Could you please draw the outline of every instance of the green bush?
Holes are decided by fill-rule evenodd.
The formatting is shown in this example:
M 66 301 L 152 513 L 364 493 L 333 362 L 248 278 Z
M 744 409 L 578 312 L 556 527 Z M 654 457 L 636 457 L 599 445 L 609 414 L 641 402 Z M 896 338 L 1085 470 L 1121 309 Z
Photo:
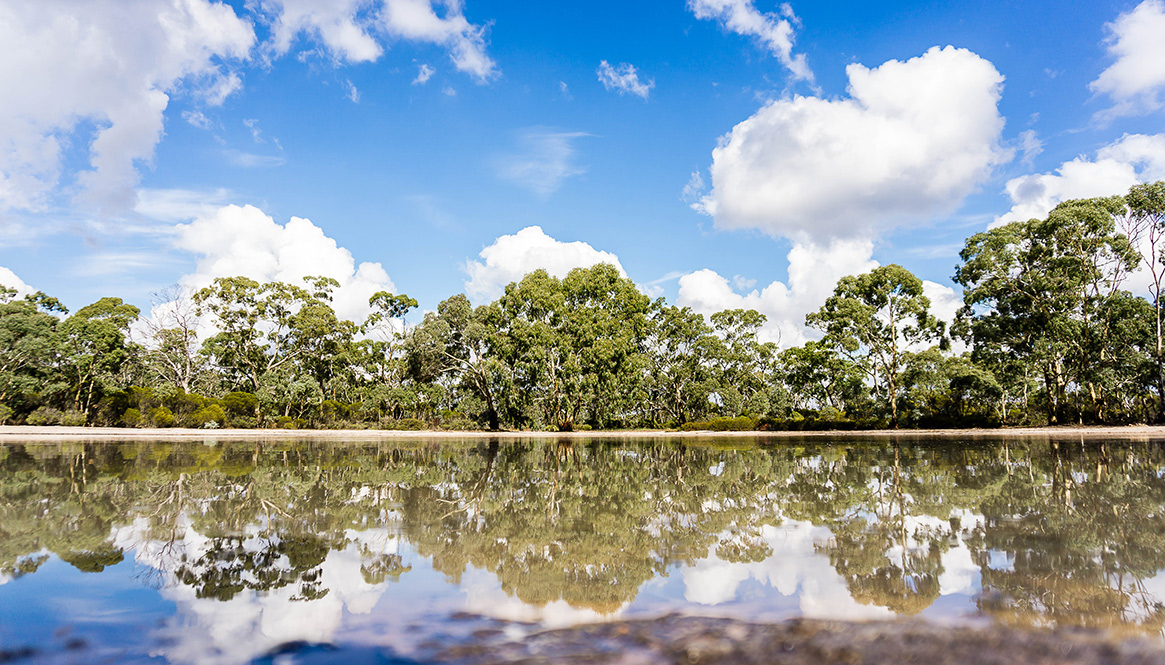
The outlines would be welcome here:
M 740 416 L 733 418 L 718 418 L 708 421 L 694 421 L 686 423 L 679 427 L 679 431 L 753 431 L 757 429 L 757 420 L 746 416 Z
M 6 405 L 0 404 L 0 425 L 8 424 L 8 421 L 13 417 L 13 411 L 10 407 Z
M 142 421 L 142 414 L 137 408 L 128 408 L 122 415 L 121 422 L 124 427 L 135 428 L 140 426 Z
M 62 411 L 51 407 L 44 406 L 38 408 L 27 416 L 26 421 L 27 425 L 44 426 L 59 425 L 64 415 Z
M 200 409 L 192 414 L 189 419 L 192 427 L 207 428 L 212 422 L 214 427 L 224 427 L 228 420 L 226 414 L 220 406 L 212 403 Z
M 167 408 L 163 406 L 152 409 L 149 413 L 149 421 L 152 426 L 164 428 L 173 426 L 175 419 L 173 413 Z
M 61 417 L 60 424 L 64 426 L 75 427 L 85 426 L 87 423 L 87 416 L 85 412 L 81 411 L 70 410 L 63 413 Z
M 238 416 L 254 416 L 256 407 L 258 406 L 258 397 L 249 392 L 236 391 L 228 394 L 219 401 L 233 419 Z
M 416 418 L 406 418 L 396 420 L 385 418 L 380 422 L 380 428 L 385 430 L 414 431 L 425 430 L 429 426 L 423 421 Z

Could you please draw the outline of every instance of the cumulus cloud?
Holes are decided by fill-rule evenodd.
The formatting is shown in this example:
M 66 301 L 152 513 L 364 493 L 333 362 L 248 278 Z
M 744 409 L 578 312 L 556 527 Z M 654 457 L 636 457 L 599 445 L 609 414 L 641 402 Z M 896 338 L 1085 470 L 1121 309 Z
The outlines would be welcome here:
M 470 23 L 464 16 L 461 2 L 453 0 L 292 0 L 262 0 L 260 10 L 272 24 L 269 48 L 275 55 L 283 55 L 289 52 L 299 35 L 305 35 L 319 42 L 336 63 L 375 62 L 385 49 L 378 39 L 385 36 L 442 46 L 447 49 L 456 68 L 484 82 L 497 76 L 496 64 L 486 53 L 486 27 Z M 440 15 L 434 6 L 444 7 Z
M 582 132 L 564 132 L 542 127 L 530 127 L 519 133 L 519 151 L 497 159 L 497 173 L 503 179 L 529 190 L 539 196 L 545 198 L 557 191 L 568 177 L 585 173 L 586 169 L 576 163 L 576 140 L 590 135 Z
M 269 47 L 277 55 L 284 55 L 290 50 L 297 36 L 303 33 L 319 41 L 335 60 L 353 63 L 374 61 L 383 53 L 382 48 L 372 33 L 374 20 L 370 14 L 370 3 L 365 0 L 265 0 L 260 5 L 263 12 L 272 17 L 271 36 Z
M 991 63 L 966 49 L 936 47 L 903 63 L 893 59 L 872 70 L 858 63 L 847 66 L 849 98 L 836 99 L 800 96 L 770 102 L 719 140 L 711 167 L 712 190 L 692 206 L 713 218 L 718 229 L 757 229 L 771 235 L 823 243 L 835 238 L 865 237 L 896 226 L 921 223 L 951 212 L 991 174 L 994 167 L 1011 159 L 1013 153 L 1000 143 L 1004 120 L 998 110 L 1003 78 Z
M 788 283 L 775 281 L 763 288 L 742 293 L 733 286 L 745 283 L 740 276 L 729 279 L 708 268 L 680 276 L 677 304 L 706 315 L 727 309 L 755 309 L 769 318 L 761 332 L 761 340 L 779 343 L 784 347 L 799 345 L 818 336 L 804 326 L 804 315 L 820 308 L 842 276 L 865 273 L 879 265 L 872 259 L 873 242 L 867 239 L 834 240 L 824 245 L 796 243 L 788 253 Z
M 640 81 L 636 67 L 627 63 L 623 63 L 616 67 L 611 66 L 608 61 L 602 60 L 597 71 L 598 79 L 608 91 L 614 90 L 621 94 L 632 94 L 640 97 L 645 100 L 649 97 L 650 90 L 655 86 L 654 80 Z
M 1165 134 L 1147 135 L 1128 135 L 1098 150 L 1092 159 L 1081 156 L 1063 164 L 1052 172 L 1020 176 L 1007 182 L 1005 190 L 1012 202 L 1011 210 L 995 219 L 991 226 L 995 227 L 1006 223 L 1044 217 L 1056 205 L 1065 200 L 1125 194 L 1135 183 L 1165 179 Z
M 764 48 L 772 52 L 796 79 L 812 82 L 814 77 L 803 54 L 793 54 L 794 38 L 794 25 L 801 25 L 788 3 L 781 4 L 781 15 L 759 12 L 751 0 L 689 0 L 688 7 L 698 19 L 717 21 L 723 28 L 737 34 L 754 38 Z
M 13 271 L 6 267 L 0 266 L 0 286 L 10 288 L 16 290 L 16 297 L 22 297 L 34 293 L 35 289 L 19 278 Z
M 285 225 L 277 224 L 272 217 L 252 206 L 228 205 L 186 224 L 177 226 L 175 246 L 198 257 L 195 271 L 182 277 L 179 284 L 192 290 L 207 286 L 217 277 L 243 276 L 263 282 L 276 280 L 300 285 L 303 277 L 321 275 L 336 279 L 341 284 L 334 294 L 333 306 L 341 317 L 360 323 L 369 313 L 368 299 L 378 290 L 397 291 L 381 263 L 364 262 L 357 265 L 350 251 L 340 246 L 309 220 L 293 216 Z
M 563 242 L 550 237 L 539 226 L 531 226 L 523 229 L 512 235 L 502 235 L 479 253 L 480 261 L 467 261 L 462 268 L 468 277 L 465 283 L 466 293 L 475 303 L 487 302 L 500 296 L 507 284 L 517 281 L 534 270 L 543 269 L 555 277 L 563 277 L 575 268 L 591 266 L 602 263 L 613 264 L 622 275 L 626 275 L 617 256 L 608 252 L 597 250 L 585 242 Z
M 0 184 L 0 209 L 44 210 L 63 175 L 62 156 L 68 143 L 89 143 L 88 167 L 74 175 L 87 199 L 105 209 L 125 210 L 133 205 L 133 189 L 139 180 L 136 163 L 150 161 L 163 131 L 163 115 L 174 92 L 182 88 L 199 94 L 209 103 L 219 103 L 242 82 L 230 67 L 247 56 L 256 38 L 250 24 L 226 4 L 204 0 L 70 0 L 59 2 L 0 2 L 0 40 L 6 52 L 0 62 Z M 90 122 L 97 127 L 92 137 L 72 135 Z
M 1101 119 L 1151 112 L 1162 107 L 1161 93 L 1165 88 L 1165 41 L 1161 37 L 1165 32 L 1165 3 L 1160 0 L 1146 0 L 1105 27 L 1108 29 L 1107 52 L 1115 61 L 1088 85 L 1094 93 L 1106 95 L 1115 102 L 1115 106 L 1100 114 Z
M 451 61 L 458 70 L 470 74 L 483 83 L 499 75 L 495 61 L 486 54 L 486 26 L 473 25 L 464 17 L 461 0 L 443 0 L 444 16 L 438 15 L 431 0 L 384 0 L 381 16 L 382 26 L 390 35 L 400 38 L 441 45 L 449 50 Z

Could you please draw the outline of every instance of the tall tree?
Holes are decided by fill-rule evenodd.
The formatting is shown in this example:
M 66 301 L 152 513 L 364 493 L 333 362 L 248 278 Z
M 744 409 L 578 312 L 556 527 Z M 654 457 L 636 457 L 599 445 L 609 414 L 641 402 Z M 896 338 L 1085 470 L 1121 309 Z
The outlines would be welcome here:
M 929 312 L 930 301 L 924 294 L 922 281 L 899 265 L 891 264 L 862 275 L 842 277 L 833 293 L 818 312 L 807 315 L 806 324 L 825 332 L 823 342 L 833 347 L 866 372 L 876 389 L 881 391 L 895 427 L 899 424 L 897 403 L 900 373 L 904 356 L 909 347 L 938 339 L 943 336 L 944 325 Z
M 1046 219 L 1012 223 L 975 235 L 967 241 L 954 280 L 964 287 L 963 327 L 974 344 L 975 360 L 998 371 L 1017 358 L 1023 363 L 1012 370 L 1042 378 L 1048 421 L 1060 422 L 1068 415 L 1068 388 L 1080 382 L 1089 393 L 1093 408 L 1098 409 L 1107 388 L 1098 379 L 1098 372 L 1115 360 L 1103 347 L 1110 326 L 1105 325 L 1104 303 L 1116 295 L 1129 271 L 1136 267 L 1138 259 L 1126 236 L 1118 232 L 1114 220 L 1125 212 L 1125 203 L 1120 197 L 1067 201 L 1057 206 Z
M 130 325 L 138 318 L 140 311 L 137 307 L 124 303 L 120 298 L 106 297 L 80 309 L 59 326 L 60 369 L 68 386 L 69 404 L 74 411 L 88 412 L 102 392 L 115 387 L 118 373 L 135 349 L 128 339 Z
M 1163 344 L 1161 288 L 1165 275 L 1165 204 L 1165 181 L 1134 185 L 1125 197 L 1127 212 L 1117 219 L 1120 230 L 1128 237 L 1131 247 L 1137 252 L 1141 264 L 1149 271 L 1150 281 L 1148 286 L 1155 317 L 1155 339 L 1154 358 L 1156 366 L 1155 382 L 1158 395 L 1165 405 L 1165 348 Z M 1158 408 L 1157 420 L 1161 419 L 1165 413 L 1165 406 Z

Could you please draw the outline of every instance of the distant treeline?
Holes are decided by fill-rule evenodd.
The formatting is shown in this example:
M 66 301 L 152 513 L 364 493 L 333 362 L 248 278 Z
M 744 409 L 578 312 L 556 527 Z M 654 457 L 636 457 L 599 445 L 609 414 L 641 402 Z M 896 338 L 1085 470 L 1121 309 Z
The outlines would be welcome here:
M 149 318 L 119 298 L 103 298 L 69 315 L 59 301 L 40 292 L 23 298 L 0 286 L 0 422 L 141 427 L 347 427 L 558 430 L 654 427 L 693 429 L 778 429 L 991 426 L 1061 423 L 1129 423 L 1161 420 L 1165 382 L 1160 290 L 1165 274 L 1165 182 L 1135 186 L 1126 196 L 1064 202 L 1045 218 L 1007 224 L 969 237 L 954 275 L 965 300 L 951 330 L 934 316 L 920 280 L 898 264 L 841 279 L 823 306 L 805 319 L 822 339 L 783 350 L 758 338 L 766 317 L 754 310 L 725 310 L 709 317 L 650 298 L 609 264 L 577 269 L 560 280 L 539 269 L 507 287 L 499 300 L 475 308 L 464 295 L 451 296 L 414 326 L 401 323 L 418 302 L 408 296 L 381 292 L 370 298 L 371 315 L 361 323 L 340 319 L 331 305 L 335 279 L 309 276 L 301 285 L 226 277 L 193 294 L 172 291 Z M 1133 272 L 1147 285 L 1148 299 L 1130 293 L 1128 279 Z M 199 329 L 214 332 L 200 341 Z

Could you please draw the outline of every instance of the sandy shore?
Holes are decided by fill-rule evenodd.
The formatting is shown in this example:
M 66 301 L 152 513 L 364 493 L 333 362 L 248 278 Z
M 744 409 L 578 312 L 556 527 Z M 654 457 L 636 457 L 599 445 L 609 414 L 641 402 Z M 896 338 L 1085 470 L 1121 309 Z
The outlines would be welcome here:
M 776 442 L 785 439 L 887 439 L 891 440 L 992 438 L 1009 437 L 1073 439 L 1111 439 L 1140 440 L 1165 439 L 1165 426 L 1138 425 L 1115 427 L 1082 427 L 1076 426 L 992 429 L 898 430 L 795 432 L 678 432 L 662 430 L 638 430 L 571 432 L 484 432 L 438 431 L 236 429 L 183 429 L 179 428 L 147 429 L 43 426 L 0 426 L 0 444 L 33 441 L 75 440 L 80 441 L 123 440 L 317 440 L 321 439 L 382 440 L 419 438 L 464 439 L 470 438 L 519 439 L 646 439 L 654 438 L 685 439 L 747 439 Z

